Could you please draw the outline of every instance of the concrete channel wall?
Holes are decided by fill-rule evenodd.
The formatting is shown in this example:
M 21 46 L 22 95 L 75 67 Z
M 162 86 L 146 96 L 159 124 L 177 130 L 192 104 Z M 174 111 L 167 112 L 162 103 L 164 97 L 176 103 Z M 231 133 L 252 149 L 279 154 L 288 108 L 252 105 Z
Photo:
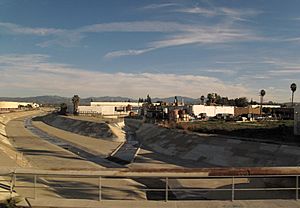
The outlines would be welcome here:
M 121 142 L 125 140 L 125 136 L 120 133 L 118 134 L 117 130 L 117 126 L 111 126 L 104 122 L 96 121 L 98 122 L 96 122 L 73 118 L 69 118 L 65 116 L 63 116 L 52 114 L 48 114 L 48 115 L 41 117 L 42 121 L 49 125 L 54 127 L 60 129 L 71 132 L 77 134 L 90 137 L 102 139 L 112 141 L 121 141 Z
M 298 166 L 300 163 L 300 146 L 294 146 L 266 143 L 256 142 L 234 139 L 215 135 L 203 134 L 188 132 L 182 130 L 170 129 L 151 124 L 143 123 L 139 120 L 134 121 L 132 118 L 130 121 L 126 121 L 127 125 L 137 128 L 136 134 L 138 139 L 140 139 L 143 145 L 150 148 L 156 152 L 177 158 L 193 161 L 199 164 L 206 164 L 209 166 L 232 167 L 244 167 L 265 166 L 269 167 L 282 166 Z
M 4 152 L 11 158 L 21 167 L 30 167 L 30 164 L 28 160 L 24 157 L 22 153 L 18 152 L 11 144 L 8 137 L 7 136 L 5 128 L 7 123 L 12 120 L 15 119 L 26 116 L 37 114 L 39 111 L 34 110 L 36 111 L 31 111 L 17 112 L 0 114 L 0 150 Z

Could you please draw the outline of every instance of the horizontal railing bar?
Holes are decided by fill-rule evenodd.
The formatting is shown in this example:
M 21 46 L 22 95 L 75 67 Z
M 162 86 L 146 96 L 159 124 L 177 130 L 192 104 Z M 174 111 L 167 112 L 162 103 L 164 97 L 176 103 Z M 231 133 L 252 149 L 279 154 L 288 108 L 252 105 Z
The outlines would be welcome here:
M 277 191 L 284 190 L 296 190 L 296 188 L 260 188 L 254 189 L 256 188 L 250 189 L 236 189 L 236 188 L 233 190 L 238 191 L 258 191 L 267 190 L 265 191 L 271 190 L 269 191 L 275 190 L 279 190 Z M 171 191 L 230 191 L 233 189 L 207 189 L 195 188 L 191 188 L 189 189 L 168 189 Z
M 15 188 L 29 188 L 44 189 L 53 188 L 58 189 L 62 189 L 79 190 L 99 190 L 99 188 L 84 188 L 68 187 L 55 187 L 51 186 L 47 187 L 37 186 L 38 187 L 28 186 L 15 186 Z M 118 190 L 127 191 L 165 191 L 165 189 L 131 189 L 115 187 L 105 187 L 101 189 L 103 190 L 107 189 L 107 190 L 111 189 L 118 188 Z
M 244 188 L 240 189 L 235 189 L 235 191 L 271 191 L 296 190 L 296 188 Z M 229 188 L 223 189 L 213 189 L 191 188 L 176 189 L 170 188 L 169 191 L 229 191 L 233 190 Z M 47 187 L 37 186 L 36 189 L 46 189 L 50 188 L 61 189 L 80 190 L 97 190 L 100 188 L 94 188 L 84 187 L 80 188 L 72 187 L 50 186 Z M 165 189 L 132 189 L 117 187 L 103 187 L 102 190 L 106 189 L 109 190 L 109 189 L 118 188 L 118 190 L 127 191 L 165 191 Z M 15 188 L 35 188 L 32 186 L 15 186 Z
M 59 186 L 55 187 L 51 186 L 47 187 L 37 186 L 36 189 L 46 189 L 51 188 L 60 189 L 64 189 L 81 190 L 98 190 L 98 188 L 85 188 L 67 187 L 63 187 Z M 195 190 L 210 191 L 214 190 L 219 191 L 229 191 L 232 189 L 168 189 L 171 191 L 191 191 Z M 129 191 L 165 191 L 165 189 L 134 189 L 122 188 L 118 187 L 117 186 L 118 190 Z M 14 188 L 35 188 L 32 186 L 17 186 Z M 106 190 L 108 190 L 116 187 L 103 187 L 102 190 L 108 189 Z
M 124 178 L 129 179 L 137 179 L 142 178 L 140 179 L 149 178 L 155 178 L 163 180 L 166 178 L 162 176 L 117 176 L 97 175 L 72 175 L 64 174 L 66 175 L 48 174 L 37 174 L 31 173 L 27 174 L 23 173 L 17 173 L 15 174 L 17 177 L 26 176 L 31 177 L 35 175 L 41 177 L 46 177 L 44 178 L 53 177 L 58 179 L 60 178 L 77 179 L 75 178 L 81 179 L 83 178 L 96 179 L 100 177 L 107 180 L 124 179 Z M 287 178 L 300 176 L 300 175 L 238 175 L 234 176 L 169 176 L 167 177 L 171 180 L 177 179 L 176 180 L 198 179 L 215 179 L 213 178 L 231 179 L 232 177 L 241 179 L 244 178 L 244 179 L 251 178 Z

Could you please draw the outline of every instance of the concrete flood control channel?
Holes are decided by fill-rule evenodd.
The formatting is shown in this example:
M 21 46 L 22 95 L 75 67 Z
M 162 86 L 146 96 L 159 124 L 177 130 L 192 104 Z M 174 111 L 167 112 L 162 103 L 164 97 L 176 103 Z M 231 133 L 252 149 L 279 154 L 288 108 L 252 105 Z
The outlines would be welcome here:
M 114 162 L 125 165 L 132 163 L 137 155 L 138 155 L 141 145 L 137 139 L 135 133 L 136 132 L 126 131 L 126 141 L 115 150 L 107 159 Z
M 134 132 L 128 132 L 127 141 L 122 144 L 112 155 L 107 158 L 103 158 L 99 156 L 92 154 L 69 142 L 63 140 L 59 138 L 48 134 L 40 129 L 33 126 L 32 122 L 32 118 L 28 118 L 24 120 L 24 125 L 27 129 L 40 138 L 71 152 L 87 160 L 108 168 L 117 168 L 124 167 L 124 165 L 131 163 L 134 159 L 138 152 L 140 148 L 140 144 L 136 139 Z M 165 184 L 164 180 L 158 179 L 133 179 L 138 183 L 145 185 L 149 189 L 165 189 Z M 146 195 L 147 199 L 152 200 L 160 200 L 164 199 L 165 195 L 164 191 L 146 191 Z M 169 198 L 174 199 L 176 198 L 174 194 L 169 190 Z
M 26 118 L 24 122 L 25 127 L 34 134 L 38 136 L 40 138 L 60 147 L 61 147 L 79 156 L 87 160 L 95 163 L 102 166 L 110 168 L 118 168 L 123 167 L 122 165 L 106 160 L 106 159 L 88 152 L 77 146 L 68 142 L 64 141 L 61 139 L 57 137 L 50 135 L 47 133 L 33 126 L 32 122 L 32 118 Z
M 99 160 L 95 159 L 95 155 L 88 152 L 75 145 L 70 142 L 66 142 L 59 138 L 53 137 L 42 131 L 36 128 L 32 125 L 31 120 L 26 120 L 25 124 L 30 131 L 34 130 L 33 131 L 34 134 L 38 134 L 39 137 L 65 149 L 78 155 L 90 161 L 94 162 L 98 164 L 103 165 L 103 160 L 111 166 L 108 167 L 125 167 L 120 164 L 116 164 L 121 161 L 117 161 L 113 163 L 103 158 Z M 132 179 L 140 184 L 142 184 L 149 189 L 153 189 L 157 188 L 162 189 L 168 187 L 168 189 L 181 187 L 185 184 L 192 186 L 196 185 L 196 184 L 184 182 L 182 179 L 169 180 L 169 184 L 166 184 L 165 179 L 160 179 L 156 178 L 150 179 L 136 178 Z M 127 142 L 122 145 L 113 155 L 120 159 L 125 158 L 126 154 L 130 155 L 127 162 L 133 158 L 136 153 L 134 153 L 138 148 L 139 143 L 136 142 L 135 131 L 130 131 L 130 129 L 127 129 Z M 197 194 L 197 191 L 190 192 L 186 194 L 181 192 L 174 192 L 170 190 L 168 193 L 168 197 L 171 199 L 186 199 L 191 197 L 195 199 L 200 198 L 204 199 L 209 199 L 214 195 L 208 194 Z M 159 200 L 164 198 L 164 192 L 154 192 L 150 190 L 146 191 L 147 199 L 157 199 Z M 147 128 L 145 131 L 149 130 L 157 132 L 164 129 L 151 128 Z M 146 138 L 150 135 L 141 135 L 141 131 L 139 131 L 140 136 L 139 139 Z M 225 187 L 231 184 L 227 182 L 221 185 Z M 128 147 L 133 147 L 131 149 Z M 113 166 L 110 165 L 115 164 Z

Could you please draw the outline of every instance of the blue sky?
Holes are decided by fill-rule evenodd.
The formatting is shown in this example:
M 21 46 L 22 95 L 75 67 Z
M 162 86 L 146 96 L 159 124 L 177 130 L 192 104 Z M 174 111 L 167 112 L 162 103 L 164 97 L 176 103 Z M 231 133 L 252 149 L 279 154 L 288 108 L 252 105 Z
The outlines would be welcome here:
M 236 0 L 200 1 L 155 1 L 55 0 L 0 0 L 0 96 L 16 96 L 53 95 L 71 96 L 78 93 L 81 97 L 108 95 L 112 96 L 145 97 L 148 93 L 153 97 L 165 97 L 181 95 L 197 98 L 210 92 L 215 92 L 224 96 L 233 97 L 245 96 L 257 100 L 259 89 L 266 89 L 266 100 L 285 102 L 290 100 L 290 85 L 293 81 L 300 86 L 300 61 L 299 57 L 300 47 L 300 1 L 263 0 L 241 1 Z M 295 95 L 296 100 L 300 101 L 299 89 Z

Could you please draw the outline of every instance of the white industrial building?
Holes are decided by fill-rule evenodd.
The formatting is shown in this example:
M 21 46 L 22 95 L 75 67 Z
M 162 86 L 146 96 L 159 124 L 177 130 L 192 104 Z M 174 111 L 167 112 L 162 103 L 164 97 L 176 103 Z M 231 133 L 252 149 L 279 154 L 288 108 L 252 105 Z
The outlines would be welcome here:
M 264 104 L 263 103 L 262 108 L 281 108 L 281 106 L 279 105 L 270 105 Z M 254 109 L 255 108 L 260 108 L 260 104 L 255 104 L 257 105 L 250 105 L 250 107 Z
M 108 106 L 121 107 L 125 107 L 129 105 L 133 107 L 141 107 L 143 103 L 139 102 L 91 102 L 90 105 L 93 106 Z
M 20 109 L 20 108 L 25 107 L 38 108 L 39 106 L 40 105 L 36 103 L 20 102 L 16 102 L 4 101 L 0 101 L 0 110 L 3 111 L 8 111 Z
M 92 102 L 91 101 L 90 106 L 79 106 L 78 109 L 79 114 L 97 114 L 110 116 L 111 115 L 127 115 L 131 112 L 137 112 L 137 108 L 142 106 L 143 103 L 133 102 Z
M 194 114 L 195 115 L 204 114 L 204 113 L 209 117 L 214 117 L 218 114 L 229 114 L 234 115 L 234 106 L 215 106 L 197 105 L 191 105 L 190 108 L 190 113 Z

